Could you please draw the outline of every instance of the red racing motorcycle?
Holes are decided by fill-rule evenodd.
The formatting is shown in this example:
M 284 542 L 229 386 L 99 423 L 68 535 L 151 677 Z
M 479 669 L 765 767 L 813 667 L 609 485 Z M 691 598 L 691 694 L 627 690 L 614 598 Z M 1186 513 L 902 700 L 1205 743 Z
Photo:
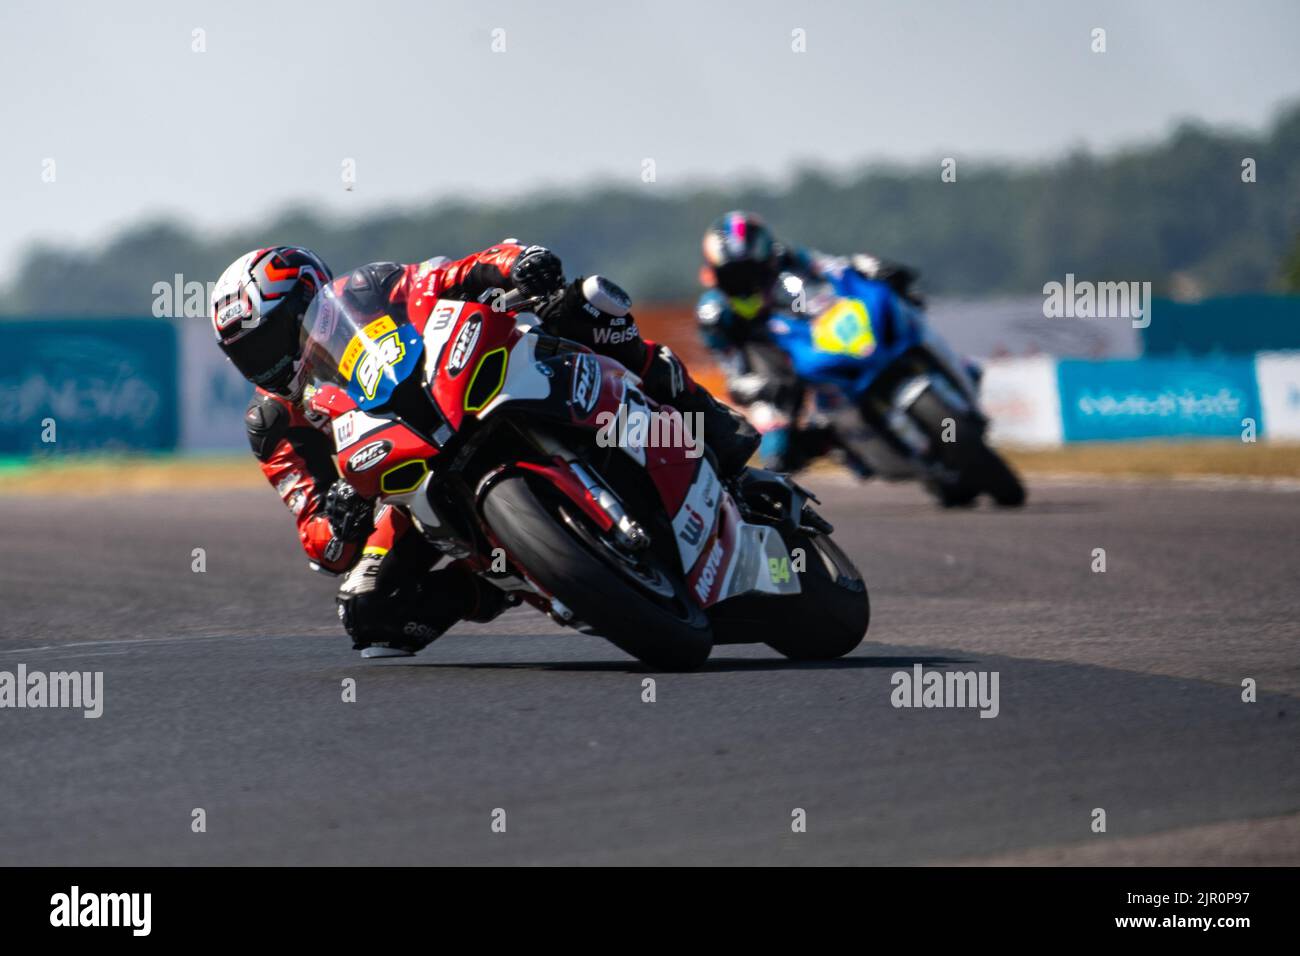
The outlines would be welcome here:
M 601 636 L 655 669 L 688 670 L 702 666 L 715 644 L 764 642 L 791 659 L 834 659 L 856 648 L 867 632 L 870 605 L 862 575 L 831 538 L 831 528 L 812 507 L 817 499 L 785 476 L 754 469 L 722 482 L 706 449 L 675 410 L 655 403 L 640 390 L 638 377 L 616 361 L 546 332 L 533 312 L 539 301 L 497 292 L 491 302 L 417 301 L 405 317 L 366 312 L 332 286 L 317 296 L 304 321 L 303 353 L 308 373 L 307 410 L 330 421 L 340 473 L 366 497 L 405 510 L 417 530 L 449 559 L 464 559 L 486 580 L 538 608 L 560 624 Z

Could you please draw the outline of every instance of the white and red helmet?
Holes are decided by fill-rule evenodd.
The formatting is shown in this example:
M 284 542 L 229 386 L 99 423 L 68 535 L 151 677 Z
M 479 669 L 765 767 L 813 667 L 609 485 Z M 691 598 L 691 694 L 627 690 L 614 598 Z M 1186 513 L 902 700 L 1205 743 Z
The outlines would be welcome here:
M 293 394 L 299 354 L 302 319 L 315 295 L 331 281 L 333 275 L 321 258 L 309 250 L 294 245 L 258 249 L 241 256 L 224 271 L 213 290 L 211 316 L 214 333 L 222 350 L 246 379 L 262 388 L 284 395 Z

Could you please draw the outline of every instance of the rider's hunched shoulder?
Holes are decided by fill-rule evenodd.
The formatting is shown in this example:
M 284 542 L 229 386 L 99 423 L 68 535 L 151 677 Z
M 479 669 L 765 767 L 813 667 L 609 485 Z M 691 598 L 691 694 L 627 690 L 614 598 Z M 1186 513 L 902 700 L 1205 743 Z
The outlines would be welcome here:
M 255 393 L 246 410 L 245 421 L 250 445 L 255 456 L 262 461 L 266 461 L 289 429 L 292 416 L 290 410 L 284 402 L 266 393 L 260 391 Z

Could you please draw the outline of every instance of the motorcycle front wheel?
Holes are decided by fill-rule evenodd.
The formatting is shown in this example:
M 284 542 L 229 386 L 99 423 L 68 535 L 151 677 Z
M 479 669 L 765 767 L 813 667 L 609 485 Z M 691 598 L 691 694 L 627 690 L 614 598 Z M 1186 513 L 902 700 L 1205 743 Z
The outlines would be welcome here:
M 709 620 L 690 593 L 681 575 L 664 566 L 651 551 L 631 561 L 617 552 L 574 504 L 540 478 L 518 475 L 502 479 L 488 490 L 481 506 L 484 519 L 509 556 L 522 567 L 535 582 L 566 605 L 589 629 L 649 666 L 664 671 L 688 671 L 702 666 L 712 652 L 713 636 Z

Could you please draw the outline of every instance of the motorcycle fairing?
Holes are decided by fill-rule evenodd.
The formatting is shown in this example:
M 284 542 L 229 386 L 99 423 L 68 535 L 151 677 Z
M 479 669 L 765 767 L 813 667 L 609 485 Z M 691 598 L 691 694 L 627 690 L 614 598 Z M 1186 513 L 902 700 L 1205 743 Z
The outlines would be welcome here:
M 429 472 L 429 462 L 439 454 L 439 449 L 394 416 L 382 424 L 342 449 L 337 449 L 337 462 L 340 473 L 366 498 L 389 498 L 412 491 L 422 483 Z
M 352 409 L 339 413 L 331 423 L 336 452 L 341 452 L 367 439 L 378 430 L 389 427 L 393 420 L 392 416 L 384 417 L 371 415 L 358 409 Z
M 695 567 L 708 544 L 716 539 L 715 531 L 722 498 L 722 487 L 714 470 L 707 459 L 700 457 L 694 479 L 680 497 L 680 504 L 673 515 L 672 526 L 683 568 L 688 571 Z M 652 468 L 651 472 L 662 497 L 668 502 L 664 487 L 658 474 L 659 468 Z M 668 492 L 675 493 L 677 487 L 670 487 Z
M 328 419 L 334 444 L 334 456 L 339 472 L 366 497 L 392 496 L 395 490 L 407 488 L 413 481 L 413 470 L 394 476 L 398 469 L 417 462 L 421 475 L 428 471 L 428 461 L 439 455 L 439 449 L 405 424 L 394 412 L 369 413 L 358 408 L 348 391 L 338 385 L 311 386 L 303 398 L 308 412 Z
M 902 307 L 900 298 L 884 282 L 866 279 L 847 269 L 827 277 L 808 303 L 809 312 L 776 314 L 768 322 L 768 331 L 791 358 L 796 374 L 812 383 L 838 385 L 856 396 L 902 353 L 920 342 L 924 323 Z
M 720 506 L 715 529 L 710 535 L 695 567 L 689 571 L 687 583 L 703 607 L 708 607 L 730 598 L 749 593 L 790 594 L 802 593 L 798 576 L 790 573 L 791 557 L 782 537 L 775 528 L 745 522 L 731 498 L 724 498 Z
M 865 304 L 861 299 L 845 298 L 837 301 L 829 308 L 810 322 L 810 333 L 813 344 L 822 352 L 865 358 L 875 351 L 877 342 L 872 320 Z
M 967 403 L 977 410 L 979 401 L 979 386 L 971 376 L 967 363 L 963 361 L 951 347 L 949 343 L 936 333 L 928 324 L 920 323 L 919 332 L 919 344 L 939 365 L 950 378 L 961 390 Z M 906 314 L 913 312 L 910 306 L 905 306 Z
M 538 336 L 530 334 L 521 334 L 509 352 L 502 386 L 476 414 L 482 420 L 504 405 L 528 405 L 547 416 L 561 420 L 570 420 L 563 406 L 564 387 L 568 384 L 564 358 L 559 356 L 538 360 L 537 355 Z
M 303 402 L 308 412 L 331 420 L 357 408 L 356 404 L 341 387 L 331 384 L 309 384 L 304 391 Z
M 409 375 L 421 358 L 424 344 L 418 331 L 410 323 L 396 321 L 386 314 L 376 318 L 355 334 L 346 347 L 338 365 L 338 373 L 346 383 L 345 391 L 362 411 L 376 408 L 389 400 L 395 387 Z
M 426 355 L 423 373 L 423 381 L 447 424 L 454 431 L 460 431 L 466 417 L 481 414 L 484 407 L 501 390 L 509 371 L 509 353 L 523 334 L 517 329 L 514 317 L 507 313 L 498 312 L 483 304 L 456 300 L 437 300 L 424 325 L 423 344 Z M 481 387 L 485 383 L 495 389 L 484 395 Z

